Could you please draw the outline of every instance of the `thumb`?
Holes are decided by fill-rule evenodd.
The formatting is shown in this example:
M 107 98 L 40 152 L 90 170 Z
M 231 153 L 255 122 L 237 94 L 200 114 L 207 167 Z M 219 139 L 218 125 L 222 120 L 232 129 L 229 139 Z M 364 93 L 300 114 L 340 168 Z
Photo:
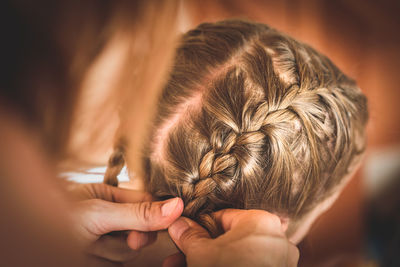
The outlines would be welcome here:
M 181 217 L 171 225 L 168 229 L 169 234 L 171 238 L 181 251 L 186 254 L 191 247 L 211 238 L 208 231 L 195 222 L 185 217 Z
M 156 202 L 119 203 L 115 203 L 97 199 L 86 201 L 87 207 L 82 207 L 86 224 L 86 228 L 92 233 L 98 235 L 102 235 L 113 231 L 132 230 L 147 232 L 148 231 L 155 231 L 165 229 L 181 215 L 183 208 L 183 201 L 179 198 L 175 198 L 164 201 Z

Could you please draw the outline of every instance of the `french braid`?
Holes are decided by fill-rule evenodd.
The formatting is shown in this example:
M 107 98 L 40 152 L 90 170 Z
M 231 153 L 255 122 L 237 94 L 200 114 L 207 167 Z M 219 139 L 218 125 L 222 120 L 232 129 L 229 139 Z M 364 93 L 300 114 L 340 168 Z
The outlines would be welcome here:
M 265 25 L 237 20 L 231 20 L 210 24 L 203 24 L 183 36 L 182 43 L 177 52 L 173 71 L 160 99 L 158 113 L 145 153 L 144 161 L 147 174 L 145 184 L 149 192 L 158 198 L 181 197 L 185 204 L 184 215 L 196 220 L 216 235 L 217 229 L 212 218 L 212 212 L 225 208 L 262 209 L 288 216 L 294 219 L 300 218 L 331 193 L 364 149 L 365 145 L 364 131 L 368 116 L 366 99 L 353 81 L 342 73 L 331 61 L 311 48 Z

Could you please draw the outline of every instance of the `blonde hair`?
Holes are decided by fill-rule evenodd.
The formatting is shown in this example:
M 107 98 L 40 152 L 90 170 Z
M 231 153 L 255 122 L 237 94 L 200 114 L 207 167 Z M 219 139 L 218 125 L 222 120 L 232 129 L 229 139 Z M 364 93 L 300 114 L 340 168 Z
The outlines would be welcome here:
M 265 25 L 237 20 L 231 20 L 215 23 L 204 23 L 184 35 L 176 56 L 172 73 L 159 101 L 158 111 L 144 156 L 147 190 L 156 197 L 161 199 L 177 196 L 182 198 L 185 204 L 184 215 L 198 221 L 215 235 L 218 231 L 210 214 L 223 208 L 262 209 L 296 219 L 300 218 L 330 194 L 348 172 L 350 166 L 365 149 L 365 127 L 368 117 L 366 99 L 353 80 L 342 73 L 330 60 L 313 49 Z

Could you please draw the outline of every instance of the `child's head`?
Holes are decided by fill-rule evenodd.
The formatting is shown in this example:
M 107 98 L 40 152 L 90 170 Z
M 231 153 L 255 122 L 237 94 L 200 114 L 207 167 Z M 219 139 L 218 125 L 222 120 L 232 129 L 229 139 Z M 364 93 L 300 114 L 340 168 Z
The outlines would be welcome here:
M 215 231 L 210 213 L 224 208 L 263 209 L 288 219 L 293 225 L 302 220 L 319 204 L 328 199 L 343 186 L 344 178 L 358 160 L 365 147 L 365 125 L 368 117 L 366 99 L 353 80 L 346 76 L 327 58 L 308 46 L 262 24 L 234 20 L 201 25 L 184 35 L 176 56 L 172 72 L 160 100 L 157 115 L 145 155 L 146 187 L 155 197 L 164 198 L 179 195 L 185 202 L 184 216 L 197 220 L 211 231 Z

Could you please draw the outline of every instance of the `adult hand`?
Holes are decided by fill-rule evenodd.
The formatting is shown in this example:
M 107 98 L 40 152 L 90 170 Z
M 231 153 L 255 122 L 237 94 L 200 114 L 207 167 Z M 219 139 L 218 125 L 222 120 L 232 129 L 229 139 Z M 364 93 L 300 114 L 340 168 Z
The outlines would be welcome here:
M 228 209 L 215 213 L 217 221 L 222 227 L 225 233 L 215 239 L 211 239 L 207 231 L 195 222 L 183 216 L 169 227 L 169 233 L 172 239 L 183 253 L 186 257 L 186 264 L 191 267 L 200 266 L 288 266 L 297 266 L 299 255 L 297 247 L 288 241 L 284 233 L 280 220 L 277 216 L 265 211 L 255 210 L 240 210 Z M 165 258 L 163 265 L 164 267 L 179 266 L 185 266 L 185 258 L 182 253 L 178 253 Z
M 72 193 L 80 200 L 75 203 L 74 218 L 76 219 L 77 233 L 87 248 L 90 260 L 90 262 L 96 266 L 103 265 L 115 265 L 132 259 L 138 254 L 137 250 L 156 241 L 156 231 L 166 229 L 181 215 L 183 208 L 183 203 L 181 199 L 176 198 L 165 201 L 155 202 L 151 202 L 151 198 L 148 194 L 138 191 L 119 188 L 103 184 L 94 184 L 76 185 L 75 183 Z

